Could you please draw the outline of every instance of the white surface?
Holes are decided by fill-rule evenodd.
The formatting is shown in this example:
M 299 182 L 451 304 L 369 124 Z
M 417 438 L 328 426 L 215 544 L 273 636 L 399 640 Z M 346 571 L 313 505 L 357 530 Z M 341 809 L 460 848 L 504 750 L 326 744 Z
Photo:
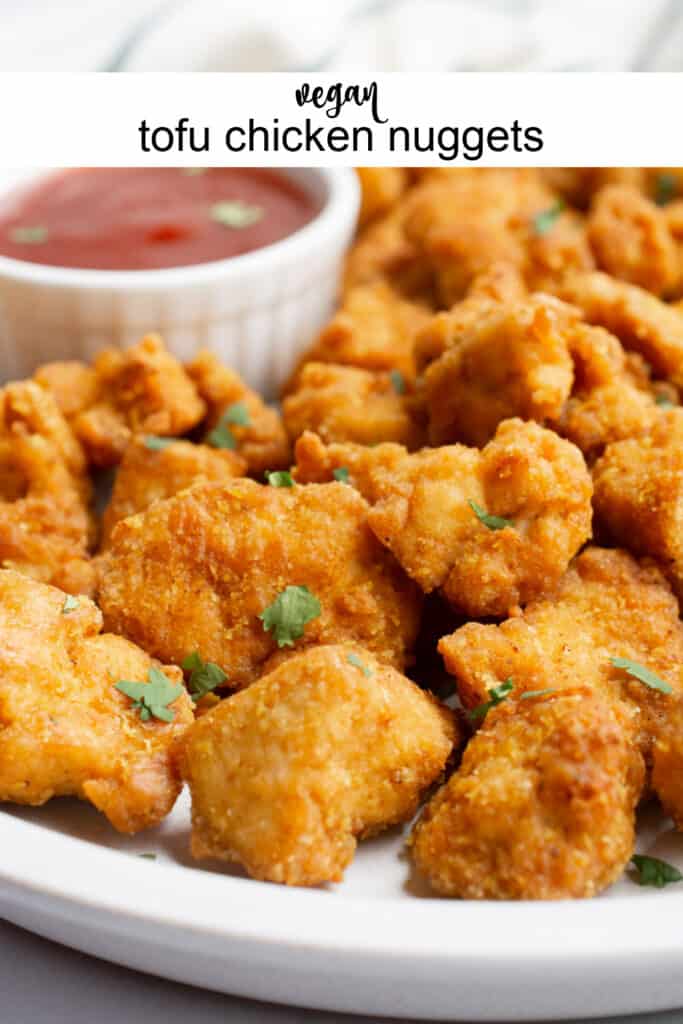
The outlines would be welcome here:
M 412 873 L 396 832 L 362 844 L 344 883 L 326 890 L 293 890 L 245 880 L 237 870 L 195 866 L 187 854 L 188 806 L 184 796 L 167 822 L 154 833 L 132 839 L 115 836 L 101 815 L 72 801 L 56 801 L 41 810 L 16 809 L 0 811 L 0 912 L 11 921 L 105 958 L 180 981 L 262 999 L 341 1011 L 437 1019 L 514 1020 L 591 1016 L 666 1008 L 683 1002 L 683 892 L 673 887 L 663 891 L 645 890 L 626 878 L 599 900 L 544 904 L 497 904 L 430 899 Z M 651 815 L 640 829 L 640 848 L 683 865 L 683 839 Z M 139 858 L 139 852 L 156 851 L 156 862 Z
M 208 347 L 266 396 L 274 396 L 290 374 L 302 352 L 326 320 L 334 302 L 344 253 L 354 230 L 358 204 L 358 186 L 354 172 L 347 168 L 329 169 L 290 169 L 286 172 L 299 181 L 323 204 L 320 214 L 300 231 L 274 244 L 238 257 L 194 266 L 152 271 L 108 271 L 55 268 L 0 256 L 0 380 L 29 377 L 39 364 L 57 359 L 89 359 L 103 347 L 132 345 L 146 333 L 161 332 L 169 349 L 181 359 L 189 359 L 198 348 Z M 6 171 L 0 180 L 6 189 L 36 173 Z
M 329 0 L 322 18 L 319 0 L 217 0 L 81 0 L 0 0 L 0 67 L 4 70 L 92 70 L 133 66 L 145 70 L 275 70 L 286 69 L 463 70 L 626 69 L 678 70 L 682 63 L 683 13 L 677 0 L 393 0 Z

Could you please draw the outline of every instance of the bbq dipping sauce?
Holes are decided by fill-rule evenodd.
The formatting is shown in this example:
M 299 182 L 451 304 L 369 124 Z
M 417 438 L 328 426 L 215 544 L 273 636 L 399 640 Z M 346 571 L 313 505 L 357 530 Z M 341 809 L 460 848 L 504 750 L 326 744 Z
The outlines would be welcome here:
M 265 169 L 247 168 L 78 168 L 55 173 L 7 196 L 0 202 L 0 255 L 28 262 L 58 267 L 105 270 L 151 270 L 196 265 L 238 256 L 277 242 L 304 227 L 320 212 L 317 203 L 304 189 L 283 174 Z

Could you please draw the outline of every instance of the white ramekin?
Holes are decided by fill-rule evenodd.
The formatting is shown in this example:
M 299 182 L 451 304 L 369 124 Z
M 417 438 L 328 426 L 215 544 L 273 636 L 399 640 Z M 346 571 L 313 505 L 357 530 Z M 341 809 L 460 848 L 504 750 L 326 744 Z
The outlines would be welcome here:
M 0 256 L 0 379 L 28 377 L 40 363 L 61 359 L 90 359 L 101 347 L 131 345 L 147 332 L 159 332 L 172 352 L 185 361 L 200 347 L 208 347 L 263 394 L 274 396 L 329 313 L 334 301 L 344 254 L 355 227 L 360 192 L 352 169 L 285 169 L 281 169 L 313 194 L 321 211 L 307 226 L 282 241 L 238 257 L 194 266 L 144 271 L 110 271 L 50 267 Z M 0 194 L 48 172 L 0 170 Z

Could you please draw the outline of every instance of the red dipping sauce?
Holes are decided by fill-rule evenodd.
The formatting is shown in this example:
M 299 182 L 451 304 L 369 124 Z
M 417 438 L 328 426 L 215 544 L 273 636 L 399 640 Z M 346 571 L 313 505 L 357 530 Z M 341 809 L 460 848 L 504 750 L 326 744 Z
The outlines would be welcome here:
M 61 267 L 112 270 L 148 270 L 200 264 L 232 257 L 267 246 L 296 232 L 315 216 L 319 207 L 306 191 L 286 176 L 266 169 L 236 168 L 179 169 L 163 168 L 127 168 L 95 169 L 83 168 L 59 172 L 7 196 L 0 204 L 0 255 L 30 262 Z

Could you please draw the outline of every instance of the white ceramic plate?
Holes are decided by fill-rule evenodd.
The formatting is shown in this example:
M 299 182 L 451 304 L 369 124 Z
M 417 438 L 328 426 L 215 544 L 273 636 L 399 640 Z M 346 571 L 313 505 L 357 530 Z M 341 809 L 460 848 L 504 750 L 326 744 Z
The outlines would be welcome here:
M 536 904 L 449 901 L 430 898 L 411 874 L 398 830 L 362 844 L 343 884 L 324 890 L 294 890 L 246 880 L 240 873 L 218 865 L 198 868 L 188 856 L 189 806 L 185 793 L 162 828 L 132 839 L 116 836 L 97 811 L 71 800 L 56 800 L 42 809 L 4 808 L 0 813 L 0 913 L 9 920 L 55 940 L 112 961 L 169 978 L 240 995 L 322 1009 L 432 1019 L 513 1020 L 583 1017 L 662 1009 L 683 1005 L 683 884 L 660 891 L 641 888 L 626 876 L 602 899 Z M 672 832 L 669 824 L 650 811 L 641 822 L 639 848 L 683 866 L 683 837 Z M 156 853 L 155 861 L 139 857 L 142 852 Z

